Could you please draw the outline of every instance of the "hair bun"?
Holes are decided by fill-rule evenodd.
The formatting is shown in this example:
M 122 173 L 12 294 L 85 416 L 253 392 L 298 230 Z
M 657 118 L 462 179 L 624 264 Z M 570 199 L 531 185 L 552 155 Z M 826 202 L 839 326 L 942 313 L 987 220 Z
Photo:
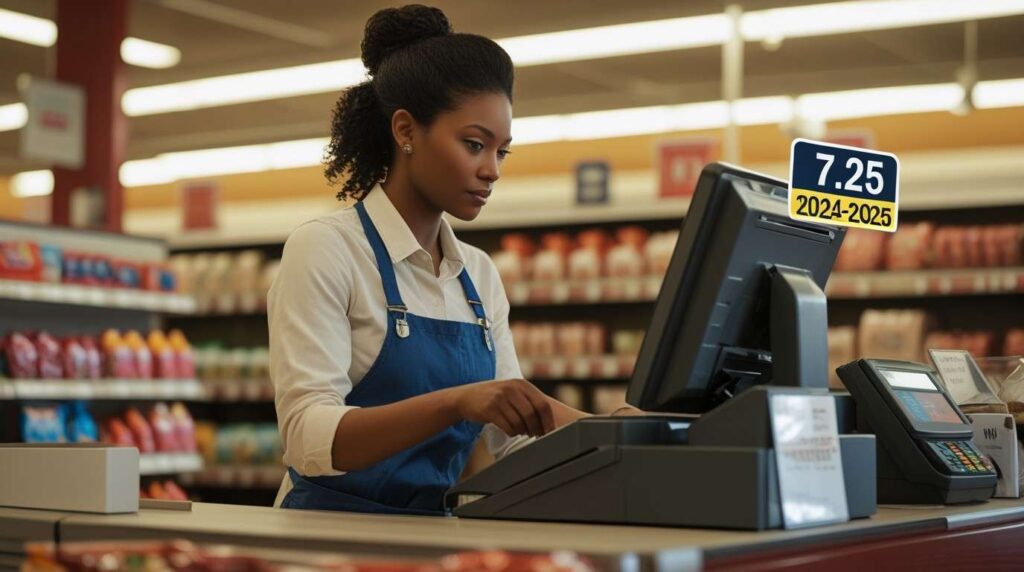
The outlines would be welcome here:
M 387 55 L 401 48 L 426 39 L 451 34 L 452 28 L 446 16 L 440 9 L 416 4 L 395 8 L 388 8 L 376 12 L 367 22 L 361 47 L 362 59 L 371 76 L 376 74 L 382 62 Z

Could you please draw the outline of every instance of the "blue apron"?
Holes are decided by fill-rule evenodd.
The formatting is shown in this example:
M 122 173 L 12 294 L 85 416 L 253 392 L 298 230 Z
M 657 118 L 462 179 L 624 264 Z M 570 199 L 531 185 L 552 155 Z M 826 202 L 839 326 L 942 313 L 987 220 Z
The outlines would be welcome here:
M 408 313 L 400 295 L 394 271 L 386 248 L 361 202 L 355 206 L 376 259 L 386 298 L 388 315 L 386 336 L 377 359 L 346 399 L 346 404 L 364 407 L 380 406 L 438 390 L 494 378 L 496 365 L 488 319 L 476 290 L 465 268 L 458 277 L 467 299 L 477 318 L 477 324 L 425 318 Z M 444 515 L 443 496 L 460 475 L 483 425 L 463 420 L 421 443 L 364 469 L 335 476 L 304 477 L 292 468 L 287 469 L 294 486 L 282 501 L 282 508 L 312 509 L 394 514 Z

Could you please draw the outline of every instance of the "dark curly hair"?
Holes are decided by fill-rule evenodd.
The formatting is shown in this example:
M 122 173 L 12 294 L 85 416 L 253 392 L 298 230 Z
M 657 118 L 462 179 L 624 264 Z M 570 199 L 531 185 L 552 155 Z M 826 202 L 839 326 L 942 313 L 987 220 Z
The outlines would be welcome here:
M 367 22 L 361 47 L 362 59 L 371 79 L 345 90 L 335 105 L 330 140 L 325 152 L 325 176 L 332 185 L 345 179 L 337 195 L 339 201 L 351 197 L 361 199 L 386 176 L 397 147 L 391 135 L 390 120 L 395 111 L 405 109 L 421 124 L 430 125 L 439 113 L 455 109 L 463 97 L 481 93 L 504 93 L 511 102 L 514 76 L 513 64 L 507 53 L 493 41 L 478 35 L 454 33 L 447 18 L 441 10 L 420 4 L 379 10 Z

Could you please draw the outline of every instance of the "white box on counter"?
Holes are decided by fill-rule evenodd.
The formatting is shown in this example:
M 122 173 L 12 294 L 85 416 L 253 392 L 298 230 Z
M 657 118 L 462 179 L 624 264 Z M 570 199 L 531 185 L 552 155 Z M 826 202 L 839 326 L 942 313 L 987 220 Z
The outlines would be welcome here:
M 139 481 L 139 454 L 137 449 L 96 444 L 0 444 L 0 506 L 99 513 L 132 513 L 138 511 Z
M 1020 456 L 1014 417 L 1008 414 L 994 413 L 966 413 L 972 425 L 974 444 L 993 461 L 997 469 L 998 481 L 994 497 L 1017 498 L 1021 496 L 1020 484 L 1021 472 L 1019 464 Z

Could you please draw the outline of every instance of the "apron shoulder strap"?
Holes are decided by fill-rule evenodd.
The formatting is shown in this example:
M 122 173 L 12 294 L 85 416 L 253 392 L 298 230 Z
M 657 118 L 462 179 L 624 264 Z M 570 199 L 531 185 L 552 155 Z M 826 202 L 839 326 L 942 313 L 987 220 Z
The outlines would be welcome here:
M 388 308 L 405 308 L 404 303 L 400 294 L 393 266 L 386 248 L 380 235 L 368 214 L 362 202 L 358 202 L 355 206 L 364 230 L 374 254 L 383 286 Z

